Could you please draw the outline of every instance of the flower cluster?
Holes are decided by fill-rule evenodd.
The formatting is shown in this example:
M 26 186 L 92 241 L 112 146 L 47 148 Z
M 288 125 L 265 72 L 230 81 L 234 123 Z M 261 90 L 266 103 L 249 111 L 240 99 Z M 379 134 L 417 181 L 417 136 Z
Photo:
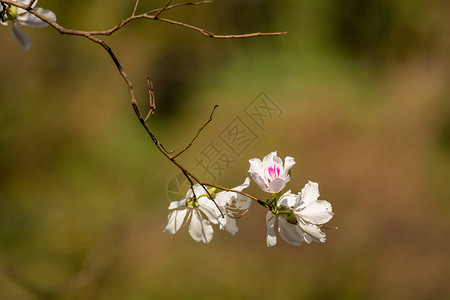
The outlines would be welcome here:
M 290 190 L 281 195 L 282 190 L 290 179 L 290 169 L 295 163 L 295 159 L 289 156 L 286 156 L 284 166 L 281 159 L 277 156 L 277 152 L 272 152 L 262 159 L 250 159 L 250 167 L 249 172 L 259 187 L 266 192 L 272 193 L 272 199 L 266 200 L 266 206 L 270 209 L 266 215 L 267 233 L 267 238 L 266 240 L 268 248 L 276 245 L 277 240 L 276 235 L 277 230 L 282 239 L 292 245 L 298 246 L 304 241 L 308 243 L 312 241 L 321 242 L 325 242 L 325 236 L 320 227 L 331 219 L 333 215 L 331 204 L 324 200 L 318 200 L 319 194 L 318 184 L 311 181 L 307 183 L 300 193 L 294 195 Z
M 330 203 L 324 200 L 319 200 L 319 191 L 317 183 L 309 181 L 297 195 L 289 190 L 283 194 L 283 190 L 290 179 L 290 170 L 295 164 L 295 159 L 289 156 L 285 158 L 284 162 L 277 156 L 277 152 L 272 152 L 261 160 L 256 158 L 249 160 L 250 164 L 249 172 L 258 187 L 267 193 L 271 193 L 271 197 L 264 202 L 257 199 L 259 204 L 269 209 L 266 216 L 267 232 L 266 244 L 269 248 L 277 244 L 276 232 L 289 244 L 297 246 L 305 242 L 325 242 L 326 237 L 320 228 L 333 217 L 332 207 Z M 224 229 L 234 235 L 238 230 L 235 220 L 244 214 L 250 207 L 251 199 L 241 192 L 250 185 L 250 179 L 246 178 L 242 185 L 216 193 L 216 188 L 207 189 L 202 185 L 196 184 L 187 192 L 185 199 L 171 202 L 169 208 L 170 212 L 167 225 L 164 231 L 173 234 L 177 232 L 183 224 L 189 224 L 189 232 L 192 238 L 199 242 L 209 243 L 213 236 L 213 229 L 212 224 L 219 225 L 219 229 Z
M 212 224 L 219 224 L 220 229 L 225 229 L 234 235 L 238 230 L 236 224 L 236 220 L 242 211 L 246 211 L 250 206 L 251 202 L 250 198 L 234 192 L 224 191 L 216 193 L 216 189 L 214 188 L 207 190 L 201 184 L 196 184 L 189 189 L 184 199 L 179 201 L 174 201 L 170 203 L 169 208 L 170 212 L 168 218 L 168 223 L 164 230 L 165 233 L 175 234 L 183 224 L 189 224 L 189 232 L 192 238 L 198 242 L 209 243 L 213 236 L 213 229 Z M 251 180 L 247 177 L 245 182 L 239 186 L 232 189 L 235 191 L 241 191 L 249 186 Z M 214 197 L 215 203 L 209 199 L 209 196 Z
M 24 50 L 28 50 L 31 46 L 31 40 L 27 34 L 20 29 L 20 26 L 25 26 L 37 28 L 43 28 L 49 25 L 34 15 L 23 9 L 15 6 L 12 6 L 2 3 L 2 10 L 0 14 L 0 24 L 7 26 L 10 20 L 12 24 L 12 35 L 14 39 L 18 41 L 20 47 Z M 37 2 L 36 0 L 32 6 L 33 10 L 52 21 L 56 21 L 56 16 L 52 11 L 41 8 L 34 8 Z M 27 5 L 32 1 L 30 0 L 16 0 L 17 3 Z

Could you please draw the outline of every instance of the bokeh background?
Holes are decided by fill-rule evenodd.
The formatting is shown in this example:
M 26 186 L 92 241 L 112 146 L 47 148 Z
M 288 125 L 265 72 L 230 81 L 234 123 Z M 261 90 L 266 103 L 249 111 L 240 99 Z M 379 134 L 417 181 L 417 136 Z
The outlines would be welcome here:
M 220 105 L 211 124 L 179 161 L 200 177 L 205 175 L 195 160 L 212 140 L 235 160 L 214 182 L 229 187 L 239 185 L 247 175 L 248 158 L 261 157 L 276 149 L 281 157 L 291 155 L 297 159 L 288 188 L 298 192 L 309 179 L 320 183 L 321 198 L 332 203 L 335 216 L 329 224 L 340 229 L 327 231 L 327 243 L 293 247 L 280 240 L 275 249 L 265 247 L 265 210 L 256 205 L 238 222 L 239 231 L 235 237 L 217 229 L 209 246 L 194 242 L 184 226 L 176 235 L 164 235 L 171 180 L 179 173 L 156 149 L 132 112 L 125 84 L 104 50 L 82 38 L 61 35 L 52 29 L 23 29 L 32 37 L 32 48 L 24 53 L 11 36 L 10 28 L 0 27 L 0 299 L 8 299 L 231 299 L 448 299 L 450 267 L 449 251 L 450 149 L 450 2 L 442 0 L 393 1 L 217 0 L 211 5 L 178 8 L 163 15 L 222 34 L 261 31 L 290 31 L 287 36 L 238 40 L 213 40 L 187 29 L 152 21 L 136 21 L 106 39 L 132 80 L 143 112 L 148 109 L 146 77 L 153 77 L 158 110 L 149 123 L 167 149 L 182 149 L 207 118 L 214 104 Z M 55 11 L 60 24 L 69 28 L 93 30 L 110 28 L 131 14 L 134 1 L 71 1 L 41 0 L 37 5 Z M 237 157 L 218 138 L 236 116 L 252 125 L 244 110 L 263 91 L 283 112 L 269 121 L 263 129 L 250 125 L 257 138 Z M 142 0 L 140 12 L 163 6 L 164 1 Z M 248 192 L 261 198 L 266 196 L 253 184 Z

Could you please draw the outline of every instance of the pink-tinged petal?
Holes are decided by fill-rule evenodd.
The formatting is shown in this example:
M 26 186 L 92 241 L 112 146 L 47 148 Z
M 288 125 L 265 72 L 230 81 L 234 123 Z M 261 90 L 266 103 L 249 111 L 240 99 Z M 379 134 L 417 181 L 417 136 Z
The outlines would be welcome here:
M 164 232 L 171 234 L 175 234 L 179 229 L 182 225 L 187 213 L 190 209 L 185 209 L 183 210 L 175 210 L 169 213 L 168 219 L 168 223 L 164 230 Z
M 282 160 L 277 155 L 277 151 L 275 151 L 270 153 L 264 157 L 262 163 L 266 166 L 281 165 L 283 164 Z
M 170 204 L 168 209 L 171 210 L 177 209 L 181 207 L 186 207 L 186 201 L 184 198 L 183 200 L 177 201 L 172 201 Z
M 17 26 L 17 24 L 13 23 L 12 28 L 12 35 L 15 40 L 18 41 L 19 45 L 23 50 L 27 50 L 30 49 L 31 45 L 31 40 L 28 35 Z
M 289 156 L 288 155 L 285 159 L 284 168 L 284 176 L 286 176 L 287 178 L 291 177 L 289 175 L 289 171 L 296 163 L 293 157 Z M 290 179 L 286 179 L 289 180 L 291 180 Z
M 316 241 L 317 242 L 322 242 L 322 243 L 326 241 L 326 236 L 320 229 L 320 228 L 315 225 L 311 224 L 307 224 L 303 222 L 299 221 L 298 224 L 302 230 L 306 233 L 311 236 L 312 240 Z M 310 242 L 309 240 L 309 242 L 307 241 L 309 244 Z
M 260 159 L 255 158 L 249 160 L 250 166 L 249 170 L 248 171 L 259 188 L 266 192 L 269 192 L 264 180 L 264 171 L 262 167 L 262 163 Z
M 39 18 L 32 14 L 27 12 L 27 13 L 18 16 L 17 19 L 20 24 L 30 27 L 37 28 L 42 28 L 48 26 L 48 24 Z M 36 8 L 35 10 L 42 15 L 53 21 L 56 21 L 56 16 L 52 11 L 43 9 L 41 8 Z
M 276 179 L 269 183 L 269 189 L 270 193 L 278 193 L 285 187 L 286 181 L 280 178 L 276 178 Z
M 213 234 L 213 230 L 212 226 L 209 221 L 204 219 L 200 216 L 200 212 L 198 210 L 194 209 L 192 213 L 191 221 L 189 227 L 189 232 L 191 236 L 195 241 L 199 242 L 208 243 L 212 240 Z
M 317 200 L 320 195 L 319 192 L 318 183 L 310 181 L 308 181 L 308 182 L 304 187 L 301 192 L 301 202 L 302 200 L 301 206 L 302 208 L 307 206 L 310 202 L 315 201 Z
M 266 242 L 268 247 L 272 247 L 276 245 L 277 240 L 275 230 L 275 224 L 276 216 L 270 212 L 268 212 L 266 216 L 267 231 L 267 235 Z
M 299 234 L 296 229 L 297 225 L 291 224 L 286 221 L 283 217 L 279 217 L 278 221 L 279 233 L 282 239 L 286 241 L 288 243 L 295 246 L 300 246 L 303 241 L 303 236 L 299 235 Z
M 317 225 L 326 224 L 333 216 L 332 207 L 330 203 L 324 200 L 316 200 L 318 201 L 313 201 L 307 206 L 303 209 L 298 212 L 296 210 L 295 214 L 301 217 L 305 221 Z

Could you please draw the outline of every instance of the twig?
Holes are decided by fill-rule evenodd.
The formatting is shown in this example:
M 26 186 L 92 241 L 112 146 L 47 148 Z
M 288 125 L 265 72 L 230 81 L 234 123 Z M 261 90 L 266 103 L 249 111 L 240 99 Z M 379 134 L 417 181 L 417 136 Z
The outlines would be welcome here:
M 62 34 L 82 36 L 98 44 L 104 48 L 110 56 L 127 86 L 132 107 L 141 124 L 150 136 L 152 140 L 161 153 L 182 171 L 193 185 L 192 178 L 203 187 L 212 201 L 219 207 L 207 190 L 205 185 L 219 188 L 225 190 L 236 192 L 244 195 L 256 201 L 261 205 L 266 206 L 266 204 L 260 200 L 245 193 L 217 186 L 213 184 L 205 183 L 201 181 L 174 159 L 179 155 L 190 147 L 185 148 L 179 154 L 172 156 L 165 149 L 146 122 L 147 118 L 143 118 L 139 110 L 133 89 L 133 85 L 111 48 L 101 39 L 94 37 L 96 35 L 110 35 L 124 26 L 133 20 L 144 18 L 160 21 L 188 28 L 199 32 L 206 36 L 219 39 L 242 38 L 247 38 L 261 36 L 277 36 L 287 33 L 285 32 L 261 33 L 254 33 L 238 35 L 216 35 L 203 29 L 184 23 L 167 19 L 162 19 L 158 18 L 159 12 L 181 6 L 190 5 L 199 5 L 209 3 L 211 1 L 206 1 L 186 3 L 181 3 L 173 5 L 168 5 L 164 8 L 155 10 L 139 15 L 133 15 L 122 21 L 114 27 L 105 31 L 84 31 L 67 29 L 32 9 L 27 5 L 10 0 L 2 0 L 1 2 L 23 8 L 53 27 Z M 211 121 L 209 119 L 201 129 Z M 156 12 L 156 15 L 153 16 L 149 14 Z M 138 1 L 136 1 L 135 8 L 138 4 Z
M 218 106 L 219 105 L 215 105 L 213 108 L 213 109 L 210 114 L 209 118 L 203 126 L 199 129 L 197 133 L 191 141 L 185 148 L 175 155 L 171 157 L 175 158 L 182 154 L 183 153 L 192 146 L 193 142 L 194 142 L 201 132 L 212 120 L 212 119 L 214 112 Z
M 136 0 L 136 2 L 134 8 L 132 12 L 132 15 L 130 16 L 135 16 L 139 3 L 140 0 Z
M 234 192 L 240 194 L 249 198 L 255 201 L 261 201 L 261 200 L 244 192 L 235 190 L 228 188 L 223 187 L 215 184 L 203 182 L 200 182 L 200 184 L 207 186 L 216 187 L 214 188 L 220 189 L 225 191 Z
M 195 2 L 179 3 L 168 6 L 165 10 L 169 10 L 180 6 L 186 6 L 197 5 L 201 5 L 206 4 L 213 3 L 213 1 L 198 1 L 200 2 Z M 151 14 L 159 12 L 162 9 L 160 8 L 158 9 L 154 9 L 149 11 L 144 14 L 148 15 L 152 15 Z
M 159 19 L 154 19 L 156 20 L 183 27 L 191 29 L 195 31 L 197 31 L 206 36 L 211 38 L 220 39 L 227 39 L 250 38 L 254 37 L 273 36 L 278 36 L 283 35 L 289 33 L 287 32 L 280 32 L 262 33 L 260 32 L 244 34 L 235 35 L 237 34 L 225 35 L 218 35 L 211 32 L 192 25 L 172 20 L 168 19 L 158 18 Z M 148 17 L 149 19 L 153 19 L 152 17 Z
M 165 10 L 166 10 L 172 1 L 173 0 L 169 0 L 164 7 L 157 12 L 153 17 L 155 19 L 157 19 L 160 14 Z
M 6 16 L 7 10 L 9 7 L 9 6 L 2 2 L 0 2 L 1 6 L 2 6 L 2 10 L 0 12 L 0 20 L 3 22 L 7 21 L 6 20 Z M 4 17 L 5 15 L 5 19 Z
M 28 5 L 27 10 L 31 9 L 33 5 L 36 1 L 37 0 L 32 0 Z
M 136 15 L 137 9 L 140 1 L 136 0 L 131 16 L 123 20 L 117 25 L 110 29 L 102 31 L 85 31 L 68 29 L 49 19 L 32 8 L 36 0 L 32 0 L 29 4 L 23 4 L 19 2 L 11 0 L 0 0 L 4 12 L 6 4 L 15 6 L 24 9 L 56 29 L 58 33 L 84 37 L 101 46 L 109 55 L 125 83 L 127 87 L 132 108 L 136 116 L 160 152 L 178 168 L 179 168 L 191 184 L 191 190 L 193 191 L 194 181 L 201 185 L 206 192 L 208 196 L 214 203 L 223 217 L 224 215 L 208 190 L 206 186 L 214 187 L 225 191 L 236 192 L 258 202 L 262 206 L 268 207 L 266 203 L 254 197 L 243 192 L 200 181 L 197 177 L 180 164 L 176 159 L 180 155 L 189 149 L 200 133 L 212 119 L 213 114 L 218 105 L 214 106 L 209 119 L 199 130 L 192 140 L 191 143 L 177 154 L 173 156 L 168 152 L 157 138 L 147 123 L 148 118 L 156 109 L 155 99 L 151 80 L 147 77 L 147 83 L 149 87 L 150 105 L 150 109 L 146 118 L 143 118 L 139 110 L 133 88 L 133 85 L 111 48 L 102 40 L 95 36 L 109 36 L 132 21 L 139 19 L 147 19 L 159 21 L 183 27 L 199 32 L 204 35 L 212 38 L 221 39 L 246 38 L 262 36 L 280 36 L 288 32 L 257 33 L 253 33 L 237 35 L 217 35 L 208 31 L 192 25 L 168 19 L 158 18 L 161 13 L 178 7 L 192 5 L 200 5 L 213 2 L 207 1 L 181 3 L 170 5 L 171 1 L 169 0 L 163 8 L 155 9 L 142 14 Z M 0 271 L 13 281 L 24 288 L 30 293 L 41 299 L 48 299 L 55 295 L 32 283 L 27 279 L 11 267 L 0 265 Z M 80 270 L 75 283 L 72 287 L 75 288 L 86 285 L 95 280 L 108 264 L 108 261 L 104 263 L 95 263 L 95 258 L 92 263 L 88 261 L 84 268 Z
M 156 109 L 156 105 L 155 100 L 153 88 L 153 81 L 149 78 L 147 76 L 147 81 L 149 92 L 149 101 L 150 105 L 149 112 L 144 120 L 146 123 L 151 114 L 153 114 Z
M 170 160 L 173 162 L 178 165 L 180 169 L 184 175 L 190 183 L 190 188 L 195 198 L 197 198 L 197 196 L 193 188 L 194 184 L 193 179 L 199 184 L 200 184 L 207 194 L 209 199 L 214 203 L 216 207 L 219 211 L 222 217 L 224 217 L 224 215 L 220 208 L 212 196 L 209 192 L 205 185 L 200 182 L 195 176 L 183 167 L 177 163 L 174 161 L 176 160 Z M 192 176 L 192 180 L 191 178 Z
M 110 29 L 101 31 L 85 31 L 69 29 L 65 28 L 57 23 L 40 14 L 26 5 L 10 0 L 3 0 L 2 2 L 22 8 L 39 18 L 53 27 L 62 34 L 74 35 L 88 37 L 88 36 L 105 35 L 110 35 L 112 34 L 133 20 L 142 19 L 146 19 L 159 21 L 183 27 L 197 31 L 206 36 L 217 39 L 225 39 L 244 38 L 268 36 L 278 36 L 286 34 L 287 32 L 256 33 L 242 34 L 238 35 L 234 34 L 230 35 L 218 35 L 208 31 L 192 25 L 168 19 L 158 18 L 158 12 L 162 12 L 163 8 L 152 10 L 144 14 L 136 15 L 132 15 L 126 19 L 122 20 L 118 25 Z M 168 6 L 163 10 L 168 10 L 176 7 L 192 5 L 200 5 L 210 3 L 212 1 L 202 1 L 198 2 L 181 3 Z M 151 15 L 152 13 L 156 13 L 156 15 Z

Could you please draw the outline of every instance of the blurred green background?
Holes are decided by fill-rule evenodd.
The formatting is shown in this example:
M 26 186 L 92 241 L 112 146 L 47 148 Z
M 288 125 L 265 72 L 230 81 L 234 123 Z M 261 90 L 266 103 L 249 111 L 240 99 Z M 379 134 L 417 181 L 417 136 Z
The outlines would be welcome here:
M 152 21 L 135 21 L 110 37 L 105 37 L 133 82 L 142 112 L 148 109 L 146 77 L 153 77 L 158 110 L 149 123 L 167 149 L 181 150 L 207 118 L 214 104 L 220 105 L 210 125 L 180 161 L 201 178 L 204 174 L 194 161 L 212 140 L 233 155 L 220 140 L 220 133 L 237 117 L 252 125 L 244 109 L 263 91 L 283 112 L 269 121 L 263 129 L 250 125 L 257 137 L 214 182 L 227 187 L 239 185 L 247 175 L 249 157 L 261 157 L 276 149 L 281 157 L 292 155 L 296 161 L 288 187 L 297 193 L 309 179 L 320 183 L 321 198 L 332 203 L 335 216 L 329 224 L 340 229 L 327 231 L 327 242 L 292 247 L 280 239 L 275 249 L 265 247 L 265 209 L 256 205 L 238 223 L 239 231 L 235 237 L 217 229 L 209 246 L 192 241 L 185 226 L 175 236 L 162 233 L 167 221 L 168 185 L 178 172 L 156 149 L 132 112 L 125 84 L 104 50 L 83 38 L 61 35 L 51 28 L 41 29 L 24 28 L 33 41 L 31 50 L 23 52 L 11 36 L 10 27 L 0 27 L 1 55 L 0 80 L 0 299 L 175 299 L 270 299 L 448 299 L 450 295 L 449 221 L 450 179 L 450 4 L 443 0 L 393 1 L 217 0 L 211 5 L 178 8 L 163 15 L 222 34 L 262 31 L 290 31 L 287 36 L 238 40 L 213 40 L 187 29 Z M 108 29 L 131 14 L 134 1 L 72 1 L 40 0 L 38 6 L 55 11 L 59 23 L 68 28 L 95 30 Z M 142 12 L 163 6 L 165 1 L 143 0 L 138 10 Z M 266 195 L 253 184 L 248 192 L 262 198 Z

